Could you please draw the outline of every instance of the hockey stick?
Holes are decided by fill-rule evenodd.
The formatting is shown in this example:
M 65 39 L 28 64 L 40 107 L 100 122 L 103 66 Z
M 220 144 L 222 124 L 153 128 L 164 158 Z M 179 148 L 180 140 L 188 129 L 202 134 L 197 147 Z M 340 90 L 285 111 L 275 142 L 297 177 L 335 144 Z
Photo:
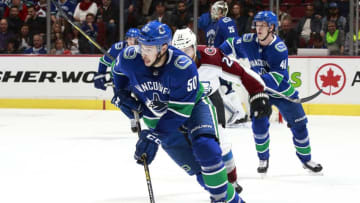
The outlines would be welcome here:
M 56 1 L 57 0 L 51 0 L 51 1 L 59 11 L 60 13 L 68 23 L 69 23 L 77 30 L 87 39 L 95 46 L 105 55 L 111 59 L 113 61 L 114 59 L 110 54 L 97 43 L 94 39 L 89 36 L 79 27 L 68 18 L 67 14 L 63 11 L 61 7 Z
M 309 96 L 302 98 L 293 99 L 275 90 L 268 87 L 265 87 L 265 90 L 277 95 L 291 102 L 296 103 L 304 103 L 309 101 L 315 98 L 321 94 L 323 90 L 321 89 L 315 93 Z
M 144 154 L 140 157 L 142 157 L 144 168 L 146 179 L 148 190 L 149 195 L 150 203 L 155 203 L 155 201 L 152 186 L 150 174 L 148 164 L 146 162 L 146 154 Z M 140 122 L 139 113 L 137 111 L 133 111 L 136 123 L 137 131 L 139 138 L 140 136 L 141 130 L 141 126 Z

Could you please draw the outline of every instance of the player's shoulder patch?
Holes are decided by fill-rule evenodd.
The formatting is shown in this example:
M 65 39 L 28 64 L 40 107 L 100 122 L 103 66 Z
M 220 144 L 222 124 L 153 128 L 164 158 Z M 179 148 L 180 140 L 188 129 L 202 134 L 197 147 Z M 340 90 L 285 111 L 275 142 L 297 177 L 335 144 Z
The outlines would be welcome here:
M 204 49 L 204 53 L 210 56 L 212 56 L 216 54 L 216 48 L 208 47 Z
M 243 41 L 244 42 L 251 42 L 254 38 L 254 33 L 246 33 L 245 35 L 244 33 L 242 37 Z
M 279 42 L 274 45 L 275 49 L 279 52 L 283 52 L 287 50 L 287 48 L 284 42 L 280 41 L 282 42 Z
M 179 69 L 183 70 L 187 68 L 192 64 L 192 60 L 187 56 L 183 55 L 179 55 L 175 60 L 174 63 L 175 67 L 179 68 Z
M 138 50 L 137 46 L 128 46 L 128 48 L 127 46 L 123 52 L 123 57 L 126 59 L 134 59 L 136 56 L 138 52 Z
M 123 49 L 124 45 L 124 43 L 122 42 L 118 42 L 114 44 L 114 48 L 117 50 L 119 50 Z
M 223 20 L 222 21 L 225 23 L 231 22 L 233 20 L 229 17 L 225 17 L 221 19 Z

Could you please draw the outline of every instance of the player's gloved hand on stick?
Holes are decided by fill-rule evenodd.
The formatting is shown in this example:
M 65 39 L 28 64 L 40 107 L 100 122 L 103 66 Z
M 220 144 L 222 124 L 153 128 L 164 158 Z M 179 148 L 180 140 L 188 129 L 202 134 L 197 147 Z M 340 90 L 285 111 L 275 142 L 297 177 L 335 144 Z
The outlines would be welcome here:
M 96 73 L 94 78 L 94 82 L 95 88 L 103 90 L 106 90 L 106 86 L 105 85 L 106 81 L 105 74 L 100 73 Z
M 146 163 L 149 164 L 152 162 L 156 154 L 158 149 L 158 145 L 162 143 L 161 142 L 157 135 L 150 130 L 142 130 L 140 134 L 139 139 L 137 142 L 136 146 L 136 150 L 134 156 L 134 157 L 138 164 L 143 164 L 143 160 L 142 156 L 145 155 L 146 157 Z
M 260 118 L 266 117 L 270 117 L 272 110 L 271 106 L 269 102 L 269 97 L 266 93 L 262 92 L 260 92 L 250 97 L 250 107 L 251 117 Z
M 133 111 L 137 111 L 138 112 L 140 117 L 142 116 L 141 112 L 143 111 L 143 107 L 142 103 L 138 101 L 134 98 L 131 96 L 131 92 L 127 90 L 118 90 L 115 94 L 111 101 L 112 105 L 113 104 L 121 110 L 128 118 L 133 119 L 134 119 L 134 116 Z

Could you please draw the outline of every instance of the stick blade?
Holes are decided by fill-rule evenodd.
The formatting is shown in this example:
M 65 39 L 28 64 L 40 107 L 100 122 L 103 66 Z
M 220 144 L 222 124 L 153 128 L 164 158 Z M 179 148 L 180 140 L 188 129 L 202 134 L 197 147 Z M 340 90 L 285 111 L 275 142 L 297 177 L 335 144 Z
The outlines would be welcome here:
M 321 94 L 323 90 L 321 88 L 319 91 L 314 94 L 307 97 L 302 98 L 298 101 L 300 101 L 300 103 L 304 103 L 312 100 Z

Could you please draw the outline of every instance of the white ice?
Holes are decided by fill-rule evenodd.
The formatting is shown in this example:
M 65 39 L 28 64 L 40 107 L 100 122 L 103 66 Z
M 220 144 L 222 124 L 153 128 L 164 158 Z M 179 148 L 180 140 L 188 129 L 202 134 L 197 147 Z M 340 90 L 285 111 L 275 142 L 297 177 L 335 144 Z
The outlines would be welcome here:
M 146 182 L 143 167 L 135 163 L 133 156 L 137 134 L 131 133 L 129 121 L 118 111 L 53 110 L 0 109 L 0 203 L 138 203 L 149 202 Z M 296 156 L 290 132 L 285 124 L 273 124 L 270 130 L 271 142 L 270 147 L 271 151 L 270 166 L 267 177 L 262 179 L 256 172 L 258 161 L 250 127 L 246 127 L 228 130 L 233 139 L 233 152 L 238 170 L 238 180 L 244 189 L 240 196 L 248 203 L 317 203 L 321 202 L 332 203 L 344 202 L 348 203 L 359 202 L 360 180 L 359 146 L 360 142 L 360 117 L 326 116 L 309 116 L 309 129 L 314 161 L 320 162 L 324 167 L 323 176 L 314 176 L 305 171 Z M 194 177 L 189 176 L 173 162 L 161 149 L 150 167 L 150 171 L 156 203 L 209 203 L 208 195 L 197 183 Z

